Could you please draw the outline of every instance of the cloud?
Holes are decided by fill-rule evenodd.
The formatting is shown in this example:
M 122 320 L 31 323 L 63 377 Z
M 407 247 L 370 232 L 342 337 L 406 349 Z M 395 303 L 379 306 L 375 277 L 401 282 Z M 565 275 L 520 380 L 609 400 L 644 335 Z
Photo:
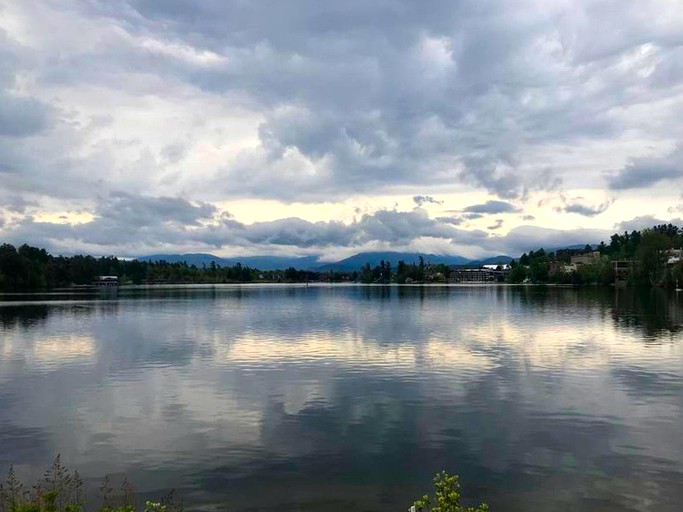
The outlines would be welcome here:
M 499 229 L 503 226 L 504 222 L 503 219 L 496 219 L 493 225 L 487 227 L 488 230 L 495 230 Z
M 27 200 L 20 196 L 15 195 L 10 197 L 1 197 L 2 205 L 10 212 L 24 214 L 28 208 L 34 208 L 39 206 L 38 202 L 34 200 Z
M 316 202 L 408 186 L 469 184 L 505 198 L 523 198 L 532 191 L 552 190 L 575 179 L 601 187 L 592 170 L 556 168 L 564 154 L 587 141 L 609 146 L 631 127 L 665 138 L 672 133 L 661 115 L 657 125 L 643 120 L 634 107 L 670 98 L 683 79 L 674 63 L 680 52 L 675 42 L 683 23 L 676 15 L 643 27 L 639 11 L 611 3 L 622 12 L 624 30 L 612 38 L 591 38 L 609 17 L 609 9 L 590 9 L 581 3 L 558 3 L 540 14 L 534 1 L 497 2 L 483 10 L 460 2 L 436 1 L 427 8 L 400 1 L 388 12 L 384 5 L 353 1 L 334 6 L 306 0 L 287 6 L 199 0 L 188 6 L 169 8 L 165 2 L 82 2 L 67 0 L 58 4 L 15 2 L 6 7 L 8 20 L 0 65 L 4 78 L 3 115 L 17 122 L 1 124 L 4 135 L 21 138 L 43 133 L 53 118 L 59 129 L 49 133 L 39 153 L 33 144 L 23 143 L 11 160 L 24 171 L 16 186 L 34 191 L 48 169 L 55 175 L 60 157 L 73 170 L 64 174 L 65 187 L 40 187 L 42 194 L 55 195 L 83 187 L 80 166 L 89 169 L 94 182 L 132 176 L 135 165 L 146 170 L 134 175 L 157 192 L 178 195 L 189 189 L 201 200 L 253 197 Z M 221 134 L 227 121 L 241 124 L 244 140 L 228 149 Z M 107 113 L 113 117 L 110 125 L 85 127 L 86 118 Z M 130 142 L 125 152 L 103 141 Z M 145 120 L 139 124 L 134 111 L 142 106 Z M 590 48 L 582 41 L 594 39 Z M 625 186 L 615 177 L 614 186 Z
M 611 205 L 613 201 L 606 201 L 606 202 L 593 206 L 584 204 L 579 202 L 573 202 L 568 204 L 564 206 L 561 210 L 568 213 L 573 213 L 584 216 L 589 217 L 593 217 L 602 213 L 608 209 Z
M 653 227 L 653 226 L 671 223 L 680 227 L 683 227 L 683 219 L 679 218 L 667 219 L 662 219 L 649 214 L 644 216 L 641 216 L 625 221 L 618 223 L 615 227 L 618 232 L 640 230 Z
M 523 187 L 522 178 L 516 170 L 515 163 L 509 159 L 503 160 L 485 157 L 469 156 L 465 158 L 464 168 L 459 175 L 465 180 L 473 182 L 476 185 L 482 186 L 491 193 L 507 199 L 517 198 L 521 195 L 521 191 Z
M 436 221 L 448 224 L 457 225 L 459 225 L 463 223 L 463 219 L 459 217 L 455 216 L 439 216 L 441 217 L 436 217 Z
M 49 114 L 50 110 L 48 106 L 32 98 L 22 98 L 0 92 L 0 136 L 15 137 L 25 137 L 34 135 L 45 129 L 48 124 Z
M 478 213 L 466 213 L 462 215 L 463 218 L 469 220 L 474 220 L 479 219 L 484 217 L 484 214 Z
M 405 243 L 411 230 L 445 242 L 459 223 L 486 215 L 523 214 L 526 204 L 578 190 L 620 190 L 620 197 L 681 175 L 683 56 L 679 41 L 683 20 L 678 4 L 646 0 L 635 7 L 611 0 L 597 7 L 588 1 L 556 2 L 540 10 L 535 0 L 494 1 L 486 8 L 466 2 L 436 0 L 428 5 L 398 0 L 389 7 L 381 2 L 294 0 L 293 4 L 203 0 L 186 3 L 149 0 L 112 2 L 67 0 L 58 2 L 6 1 L 0 19 L 0 199 L 20 197 L 16 214 L 74 210 L 85 209 L 96 217 L 90 226 L 47 226 L 24 218 L 23 229 L 65 248 L 70 242 L 56 238 L 59 232 L 70 240 L 116 239 L 112 246 L 139 253 L 144 246 L 159 244 L 170 249 L 205 243 L 225 248 L 227 241 L 249 250 L 280 246 L 311 250 L 319 244 Z M 289 206 L 304 203 L 390 204 L 388 196 L 412 197 L 418 207 L 433 203 L 442 193 L 478 197 L 483 191 L 497 197 L 477 210 L 426 221 L 418 213 L 373 215 L 350 231 L 346 225 L 305 221 Z M 224 226 L 214 205 L 258 199 L 288 204 L 287 214 L 274 209 L 268 225 L 245 218 Z M 603 206 L 572 202 L 566 211 L 594 217 Z M 616 9 L 620 14 L 620 31 L 604 32 Z M 642 11 L 665 13 L 644 25 Z M 481 234 L 465 235 L 462 228 L 456 235 L 483 244 Z M 619 170 L 626 150 L 633 158 Z M 114 229 L 131 234 L 125 241 Z M 423 189 L 435 195 L 413 195 Z M 549 222 L 541 211 L 537 222 Z M 664 148 L 679 147 L 666 156 Z
M 612 232 L 609 230 L 578 228 L 579 229 L 562 230 L 532 226 L 521 226 L 512 229 L 505 237 L 500 240 L 502 243 L 501 248 L 504 248 L 507 253 L 513 255 L 521 254 L 530 250 L 535 250 L 541 248 L 548 250 L 578 244 L 588 244 L 598 243 L 603 240 L 608 240 Z
M 433 196 L 425 195 L 417 195 L 412 197 L 415 204 L 419 207 L 420 207 L 424 204 L 428 203 L 435 204 L 441 204 L 444 202 L 431 197 Z
M 29 58 L 25 48 L 10 39 L 0 25 L 0 138 L 5 137 L 11 138 L 32 136 L 37 134 L 48 126 L 52 109 L 49 105 L 18 90 L 16 80 L 22 69 L 22 60 Z
M 632 158 L 627 165 L 615 173 L 608 175 L 607 179 L 609 187 L 614 190 L 624 190 L 638 188 L 648 188 L 664 180 L 675 180 L 683 177 L 683 146 L 679 146 L 676 150 L 665 156 L 661 157 L 646 157 Z
M 139 196 L 127 193 L 118 192 L 101 199 L 92 213 L 93 219 L 86 222 L 78 223 L 37 221 L 31 216 L 26 216 L 7 225 L 5 234 L 10 241 L 48 247 L 59 252 L 71 252 L 70 245 L 81 246 L 83 250 L 92 250 L 99 254 L 110 254 L 114 252 L 120 255 L 127 255 L 126 249 L 136 244 L 151 247 L 169 244 L 182 244 L 184 240 L 191 239 L 194 230 L 199 229 L 205 221 L 214 216 L 217 208 L 205 203 L 195 203 L 179 198 Z
M 322 249 L 334 247 L 355 247 L 370 243 L 383 243 L 395 245 L 405 245 L 423 237 L 453 241 L 462 238 L 468 241 L 479 234 L 459 231 L 452 224 L 431 219 L 426 211 L 419 208 L 410 211 L 380 210 L 347 224 L 338 221 L 312 222 L 298 218 L 288 218 L 245 224 L 207 203 L 193 202 L 179 198 L 142 196 L 118 192 L 101 199 L 92 213 L 92 220 L 74 224 L 36 221 L 33 217 L 27 216 L 7 227 L 6 236 L 17 243 L 26 241 L 38 245 L 48 244 L 52 249 L 64 251 L 67 246 L 78 245 L 104 255 L 115 249 L 120 254 L 128 255 L 137 247 L 160 249 L 170 245 L 180 246 L 188 244 L 198 247 L 218 249 L 228 247 L 257 247 L 265 251 L 278 246 L 289 247 L 293 252 L 312 248 Z
M 346 249 L 346 253 L 390 247 L 411 250 L 434 248 L 440 253 L 463 254 L 474 257 L 490 254 L 520 254 L 531 249 L 560 247 L 575 244 L 595 243 L 608 238 L 611 233 L 607 230 L 585 229 L 563 230 L 526 226 L 513 228 L 503 236 L 480 230 L 464 230 L 457 227 L 458 220 L 447 217 L 430 218 L 427 211 L 419 208 L 407 211 L 383 210 L 365 214 L 351 222 L 329 221 L 313 222 L 295 217 L 263 222 L 244 223 L 210 205 L 175 198 L 143 196 L 119 193 L 101 199 L 93 211 L 91 220 L 79 223 L 39 221 L 30 216 L 12 220 L 3 226 L 3 238 L 14 243 L 26 243 L 43 246 L 56 253 L 90 252 L 94 254 L 130 256 L 167 251 L 188 252 L 218 252 L 224 254 L 309 254 L 322 255 L 339 254 L 339 249 Z M 498 219 L 487 231 L 495 231 L 503 225 L 503 219 Z
M 486 214 L 515 213 L 521 210 L 514 205 L 508 202 L 495 200 L 490 200 L 485 203 L 473 205 L 467 207 L 462 211 L 466 212 Z
M 683 203 L 676 205 L 668 208 L 667 211 L 669 213 L 683 213 Z
M 160 224 L 169 223 L 184 227 L 198 225 L 202 219 L 209 219 L 217 212 L 217 208 L 209 203 L 193 202 L 180 198 L 168 197 L 155 197 L 136 195 L 119 191 L 112 193 L 102 201 L 94 213 L 98 218 L 107 220 L 122 227 L 126 226 L 137 227 L 143 226 L 150 227 Z

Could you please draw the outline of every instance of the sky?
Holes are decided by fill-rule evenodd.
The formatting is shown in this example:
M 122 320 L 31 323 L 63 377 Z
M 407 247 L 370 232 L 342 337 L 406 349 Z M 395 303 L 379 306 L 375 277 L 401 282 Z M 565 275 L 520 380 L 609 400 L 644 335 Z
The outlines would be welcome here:
M 127 257 L 159 253 L 209 252 L 218 255 L 316 255 L 328 262 L 366 250 L 406 250 L 477 257 L 606 240 L 615 230 L 638 229 L 665 221 L 683 224 L 683 11 L 681 0 L 595 1 L 571 0 L 536 1 L 368 0 L 325 1 L 313 0 L 0 0 L 0 242 L 37 245 L 59 254 L 86 253 Z

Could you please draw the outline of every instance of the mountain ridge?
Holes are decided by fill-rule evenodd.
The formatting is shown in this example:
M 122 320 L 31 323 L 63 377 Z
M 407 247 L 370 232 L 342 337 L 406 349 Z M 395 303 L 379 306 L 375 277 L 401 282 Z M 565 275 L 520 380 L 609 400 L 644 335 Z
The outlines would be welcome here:
M 418 263 L 420 256 L 424 259 L 425 263 L 453 265 L 481 264 L 496 263 L 506 263 L 514 258 L 502 255 L 480 260 L 473 260 L 457 255 L 441 255 L 428 253 L 389 251 L 370 251 L 358 253 L 335 262 L 320 262 L 317 256 L 292 257 L 268 256 L 221 257 L 206 253 L 166 254 L 154 254 L 135 258 L 141 261 L 166 261 L 170 263 L 180 263 L 185 262 L 189 265 L 208 266 L 213 262 L 222 266 L 231 266 L 239 263 L 245 266 L 262 270 L 280 270 L 292 267 L 302 270 L 307 270 L 325 272 L 334 271 L 349 272 L 356 271 L 368 263 L 373 267 L 379 264 L 382 260 L 389 263 L 394 268 L 400 259 L 407 264 Z
M 184 254 L 154 254 L 135 258 L 141 261 L 166 261 L 170 263 L 180 263 L 185 262 L 189 265 L 195 265 L 199 267 L 203 265 L 209 265 L 213 262 L 222 266 L 232 266 L 238 263 L 252 268 L 256 268 L 260 270 L 277 270 L 292 267 L 299 269 L 307 270 L 319 264 L 317 256 L 293 257 L 265 256 L 225 257 L 221 257 L 206 253 L 186 253 Z

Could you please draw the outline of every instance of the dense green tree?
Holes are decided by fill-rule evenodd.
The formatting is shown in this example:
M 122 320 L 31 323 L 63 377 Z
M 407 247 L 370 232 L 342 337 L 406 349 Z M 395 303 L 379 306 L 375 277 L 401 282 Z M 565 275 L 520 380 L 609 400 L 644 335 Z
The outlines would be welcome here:
M 664 251 L 671 248 L 672 239 L 663 232 L 654 229 L 643 231 L 640 243 L 636 251 L 636 282 L 641 285 L 656 284 L 662 281 L 664 277 L 666 259 L 666 255 Z
M 443 471 L 434 476 L 434 496 L 425 495 L 421 498 L 415 501 L 408 512 L 486 512 L 490 509 L 487 504 L 481 504 L 476 507 L 466 507 L 461 504 L 462 499 L 458 477 L 454 475 L 452 476 Z
M 515 264 L 511 269 L 508 275 L 508 282 L 517 284 L 522 283 L 527 279 L 528 275 L 527 270 L 525 266 L 521 264 Z

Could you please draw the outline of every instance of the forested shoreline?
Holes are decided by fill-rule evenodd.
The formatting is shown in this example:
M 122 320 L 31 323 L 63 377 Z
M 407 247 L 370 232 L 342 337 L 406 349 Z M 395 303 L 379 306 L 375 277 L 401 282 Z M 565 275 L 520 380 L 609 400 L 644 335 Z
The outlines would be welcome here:
M 615 262 L 620 262 L 628 271 L 624 273 L 625 284 L 633 286 L 659 286 L 671 288 L 683 283 L 683 262 L 679 257 L 673 257 L 672 253 L 683 245 L 683 230 L 672 224 L 654 226 L 641 231 L 635 230 L 621 234 L 616 233 L 611 236 L 608 243 L 603 241 L 596 247 L 588 245 L 582 250 L 570 250 L 566 249 L 549 252 L 542 249 L 525 253 L 517 260 L 511 263 L 511 270 L 507 278 L 508 283 L 561 284 L 585 284 L 610 285 L 616 283 Z M 588 264 L 581 264 L 568 271 L 573 257 L 579 254 L 595 254 L 594 262 Z
M 348 272 L 299 270 L 294 268 L 264 271 L 239 264 L 223 267 L 214 263 L 200 267 L 182 262 L 128 260 L 112 256 L 96 257 L 87 255 L 55 256 L 42 249 L 23 244 L 19 248 L 3 243 L 0 247 L 0 290 L 9 291 L 44 289 L 88 285 L 100 275 L 116 275 L 121 284 L 203 284 L 269 282 L 351 282 L 389 284 L 448 282 L 452 269 L 443 264 L 434 265 L 420 258 L 419 262 L 409 264 L 399 261 L 395 268 L 383 261 L 374 267 L 367 264 L 358 271 Z M 588 245 L 582 250 L 563 249 L 547 252 L 543 249 L 531 251 L 512 261 L 506 279 L 507 283 L 556 284 L 582 285 L 586 284 L 609 285 L 615 282 L 614 262 L 621 261 L 628 265 L 628 274 L 625 279 L 627 285 L 675 287 L 683 283 L 683 263 L 680 258 L 672 263 L 670 253 L 683 245 L 683 229 L 668 223 L 640 231 L 635 230 L 612 235 L 608 243 L 603 241 L 596 247 Z M 588 264 L 572 265 L 573 258 L 581 254 L 589 254 L 595 257 Z
M 261 271 L 237 264 L 229 267 L 221 267 L 215 264 L 204 267 L 199 267 L 183 263 L 171 263 L 164 261 L 153 262 L 121 259 L 113 256 L 95 257 L 89 255 L 61 256 L 53 256 L 44 249 L 23 245 L 17 248 L 9 244 L 2 244 L 0 248 L 0 290 L 45 289 L 85 285 L 91 284 L 98 276 L 105 275 L 117 276 L 122 284 L 183 283 L 190 284 L 244 282 L 259 280 L 277 280 L 278 276 L 285 277 L 282 272 Z

